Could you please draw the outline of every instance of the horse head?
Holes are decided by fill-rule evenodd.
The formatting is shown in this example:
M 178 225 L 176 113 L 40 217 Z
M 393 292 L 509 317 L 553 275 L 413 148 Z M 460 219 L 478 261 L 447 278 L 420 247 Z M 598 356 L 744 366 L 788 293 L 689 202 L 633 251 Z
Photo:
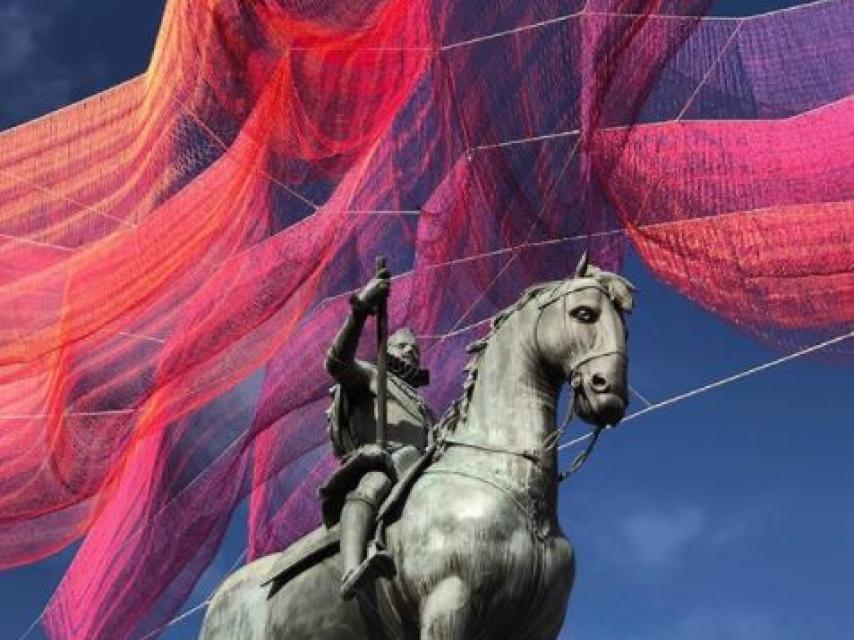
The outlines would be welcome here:
M 538 348 L 546 366 L 569 382 L 573 388 L 575 408 L 582 419 L 599 427 L 616 424 L 624 415 L 628 402 L 627 367 L 625 314 L 631 312 L 634 287 L 625 278 L 590 265 L 585 252 L 573 277 L 544 290 L 538 301 L 540 312 L 536 334 Z

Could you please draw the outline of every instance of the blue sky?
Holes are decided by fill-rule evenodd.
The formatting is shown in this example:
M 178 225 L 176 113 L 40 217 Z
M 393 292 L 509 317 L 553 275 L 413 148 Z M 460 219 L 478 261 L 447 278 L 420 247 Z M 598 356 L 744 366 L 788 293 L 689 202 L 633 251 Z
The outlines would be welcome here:
M 849 458 L 854 446 L 851 394 L 854 389 L 854 369 L 819 358 L 804 358 L 649 414 L 606 435 L 582 473 L 568 481 L 561 494 L 561 521 L 577 550 L 579 569 L 562 640 L 849 640 L 854 619 L 850 604 L 854 595 L 854 497 L 854 469 Z M 164 4 L 159 0 L 0 0 L 0 128 L 5 128 L 114 85 L 144 70 Z M 631 319 L 631 382 L 653 403 L 780 356 L 655 281 L 634 256 L 629 257 L 626 273 L 640 287 L 639 308 Z M 43 607 L 73 554 L 73 548 L 37 565 L 0 573 L 0 638 L 18 638 Z M 199 585 L 194 601 L 203 600 L 242 551 L 244 531 L 238 523 L 230 532 L 219 557 Z M 720 13 L 747 15 L 798 3 L 790 1 L 729 0 L 718 7 Z M 195 638 L 202 617 L 198 613 L 176 625 L 163 636 L 173 640 Z

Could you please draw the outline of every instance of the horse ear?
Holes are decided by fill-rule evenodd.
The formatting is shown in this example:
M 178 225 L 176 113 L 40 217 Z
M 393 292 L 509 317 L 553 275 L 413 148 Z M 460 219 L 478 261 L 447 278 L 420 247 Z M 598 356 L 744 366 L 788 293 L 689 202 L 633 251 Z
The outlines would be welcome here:
M 585 276 L 589 262 L 588 256 L 588 252 L 586 250 L 582 255 L 580 260 L 576 268 L 575 275 L 576 278 L 580 278 Z

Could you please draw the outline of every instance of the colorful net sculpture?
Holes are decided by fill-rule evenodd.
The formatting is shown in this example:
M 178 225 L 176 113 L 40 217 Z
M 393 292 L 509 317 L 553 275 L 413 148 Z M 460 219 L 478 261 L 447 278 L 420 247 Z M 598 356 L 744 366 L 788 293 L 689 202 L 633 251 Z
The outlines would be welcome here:
M 34 562 L 83 537 L 82 547 L 45 613 L 45 628 L 52 639 L 145 637 L 173 615 L 215 553 L 236 503 L 250 495 L 250 557 L 277 550 L 319 522 L 314 489 L 332 468 L 323 418 L 328 399 L 322 356 L 346 310 L 348 294 L 371 274 L 375 255 L 386 255 L 394 278 L 390 324 L 416 328 L 434 378 L 428 397 L 439 411 L 458 393 L 464 346 L 482 334 L 487 319 L 533 281 L 564 277 L 585 248 L 600 265 L 616 270 L 629 241 L 657 275 L 700 304 L 769 342 L 792 347 L 835 334 L 854 320 L 854 2 L 837 0 L 749 19 L 705 19 L 706 1 L 494 0 L 487 10 L 472 0 L 170 0 L 149 71 L 124 85 L 0 136 L 0 566 Z

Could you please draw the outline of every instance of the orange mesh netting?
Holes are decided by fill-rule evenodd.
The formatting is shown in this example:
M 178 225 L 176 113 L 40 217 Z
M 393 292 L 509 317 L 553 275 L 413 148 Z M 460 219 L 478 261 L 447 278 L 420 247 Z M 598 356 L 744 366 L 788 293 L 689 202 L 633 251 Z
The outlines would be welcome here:
M 464 345 L 481 335 L 487 319 L 536 280 L 564 277 L 585 248 L 602 267 L 618 269 L 627 237 L 652 270 L 690 297 L 766 340 L 795 345 L 837 332 L 854 321 L 852 116 L 854 4 L 841 0 L 752 19 L 706 20 L 706 1 L 496 0 L 487 9 L 468 0 L 259 0 L 255 2 L 170 0 L 149 71 L 124 85 L 0 136 L 0 422 L 0 563 L 7 567 L 38 560 L 85 536 L 80 551 L 47 609 L 44 623 L 51 638 L 145 637 L 175 613 L 216 551 L 236 502 L 251 494 L 249 547 L 253 557 L 281 547 L 319 522 L 313 491 L 332 468 L 323 420 L 328 382 L 321 358 L 347 309 L 347 297 L 373 270 L 374 256 L 384 254 L 394 274 L 391 325 L 409 324 L 418 331 L 433 379 L 428 398 L 439 411 L 458 392 Z

